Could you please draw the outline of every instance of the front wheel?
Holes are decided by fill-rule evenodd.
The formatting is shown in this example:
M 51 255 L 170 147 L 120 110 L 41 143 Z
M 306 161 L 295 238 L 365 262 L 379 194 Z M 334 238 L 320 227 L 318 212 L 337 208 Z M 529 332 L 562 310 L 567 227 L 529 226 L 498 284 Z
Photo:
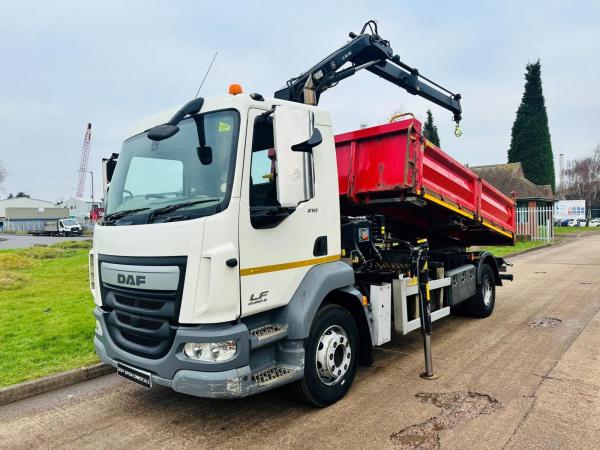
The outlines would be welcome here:
M 477 283 L 477 288 L 476 295 L 466 303 L 467 310 L 472 316 L 483 318 L 490 316 L 493 311 L 495 303 L 495 278 L 493 270 L 488 264 L 484 264 L 481 270 L 481 283 Z
M 296 393 L 302 400 L 319 407 L 325 407 L 341 399 L 348 391 L 355 377 L 358 357 L 358 332 L 356 324 L 350 313 L 345 309 L 337 305 L 329 304 L 319 310 L 312 324 L 310 334 L 305 343 L 305 363 L 304 378 L 295 384 Z

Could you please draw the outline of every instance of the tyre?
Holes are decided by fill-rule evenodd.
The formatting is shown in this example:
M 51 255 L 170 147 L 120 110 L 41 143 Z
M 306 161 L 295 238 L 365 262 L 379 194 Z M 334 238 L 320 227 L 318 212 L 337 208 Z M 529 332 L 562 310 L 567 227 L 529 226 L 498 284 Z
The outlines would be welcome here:
M 477 283 L 477 290 L 476 295 L 465 304 L 466 309 L 469 314 L 477 317 L 484 318 L 490 316 L 493 311 L 495 303 L 495 275 L 490 265 L 484 264 L 481 269 L 481 283 Z
M 334 304 L 328 304 L 319 310 L 312 324 L 309 337 L 305 342 L 305 361 L 304 378 L 294 385 L 296 395 L 303 401 L 318 407 L 325 407 L 339 400 L 348 392 L 356 374 L 358 357 L 358 331 L 356 323 L 351 315 L 346 309 Z

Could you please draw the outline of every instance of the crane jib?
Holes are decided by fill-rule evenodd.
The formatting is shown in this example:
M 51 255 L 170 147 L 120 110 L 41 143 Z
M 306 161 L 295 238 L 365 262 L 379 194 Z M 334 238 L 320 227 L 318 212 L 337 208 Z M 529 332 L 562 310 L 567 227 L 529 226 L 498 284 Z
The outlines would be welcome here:
M 452 112 L 457 125 L 461 119 L 461 96 L 420 75 L 418 70 L 402 62 L 397 54 L 395 55 L 388 41 L 381 38 L 375 30 L 372 34 L 365 33 L 366 23 L 360 35 L 350 33 L 351 40 L 343 46 L 300 75 L 289 80 L 285 87 L 275 92 L 275 98 L 302 103 L 318 105 L 319 97 L 324 91 L 334 86 L 340 81 L 353 75 L 360 70 L 364 69 L 404 89 L 411 94 L 420 96 Z M 349 63 L 350 67 L 340 68 Z

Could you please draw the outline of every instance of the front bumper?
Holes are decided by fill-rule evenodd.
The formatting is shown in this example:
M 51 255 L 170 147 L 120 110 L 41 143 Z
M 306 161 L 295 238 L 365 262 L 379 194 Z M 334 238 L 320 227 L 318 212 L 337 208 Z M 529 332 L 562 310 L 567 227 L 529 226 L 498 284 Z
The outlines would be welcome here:
M 144 358 L 125 351 L 117 346 L 108 332 L 102 310 L 96 306 L 94 313 L 102 328 L 102 335 L 96 334 L 94 340 L 95 351 L 102 361 L 115 367 L 121 362 L 150 372 L 153 383 L 169 387 L 174 391 L 199 397 L 214 398 L 239 398 L 273 388 L 278 384 L 266 386 L 257 384 L 253 378 L 249 360 L 249 339 L 247 326 L 243 324 L 220 324 L 178 328 L 172 347 L 164 357 L 157 359 Z M 216 363 L 193 361 L 183 355 L 183 345 L 187 342 L 216 342 L 237 339 L 238 351 L 233 359 L 223 363 Z M 299 371 L 293 378 L 298 380 L 303 374 Z

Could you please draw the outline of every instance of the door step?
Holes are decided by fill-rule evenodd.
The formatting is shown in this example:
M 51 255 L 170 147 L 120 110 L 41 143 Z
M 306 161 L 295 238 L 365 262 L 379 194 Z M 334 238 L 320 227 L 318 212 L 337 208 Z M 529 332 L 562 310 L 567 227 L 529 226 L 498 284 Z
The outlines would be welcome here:
M 283 339 L 287 336 L 287 325 L 272 324 L 269 324 L 250 330 L 250 345 L 251 349 L 259 348 L 272 342 Z
M 277 383 L 282 382 L 290 378 L 293 378 L 299 372 L 298 370 L 280 366 L 275 366 L 263 370 L 252 375 L 253 381 L 260 387 L 268 386 Z

